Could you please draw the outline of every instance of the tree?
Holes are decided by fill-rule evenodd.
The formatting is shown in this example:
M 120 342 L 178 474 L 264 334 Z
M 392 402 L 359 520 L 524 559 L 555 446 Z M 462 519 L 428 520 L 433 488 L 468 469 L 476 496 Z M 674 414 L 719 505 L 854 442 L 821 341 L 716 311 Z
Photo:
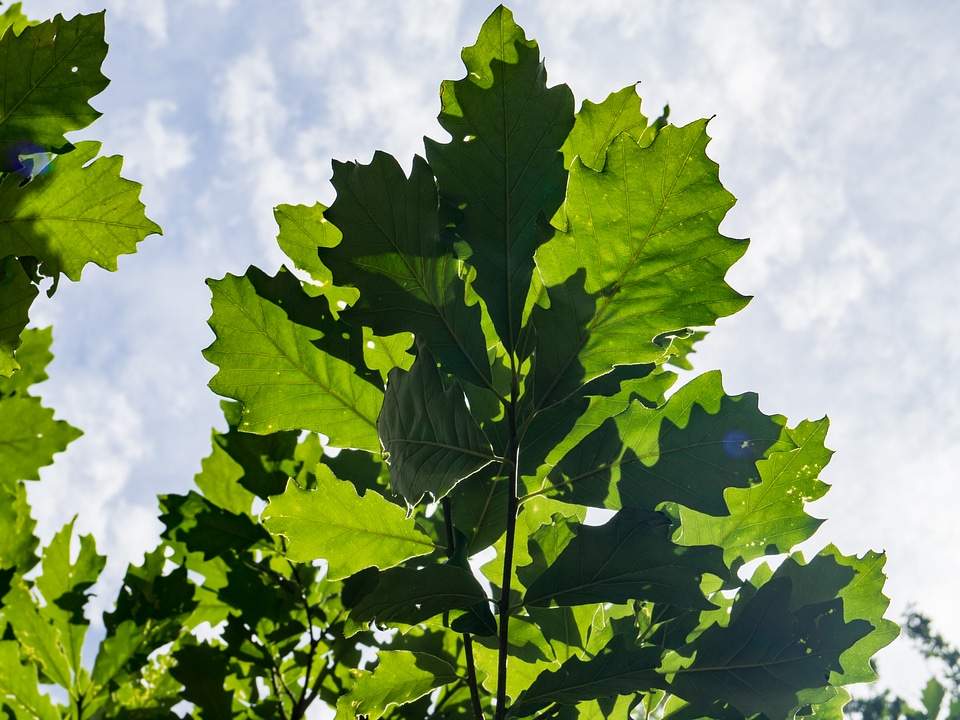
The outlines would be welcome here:
M 760 413 L 756 395 L 727 396 L 716 372 L 672 388 L 704 329 L 749 301 L 724 282 L 725 271 L 746 251 L 747 241 L 723 237 L 718 226 L 734 201 L 707 155 L 707 120 L 680 127 L 644 117 L 634 86 L 575 109 L 567 86 L 548 87 L 537 46 L 501 6 L 483 24 L 476 44 L 462 51 L 467 76 L 442 84 L 440 122 L 450 141 L 426 140 L 426 158 L 414 157 L 409 176 L 392 156 L 377 152 L 370 165 L 334 162 L 332 206 L 279 206 L 279 244 L 296 267 L 211 280 L 214 342 L 204 354 L 218 368 L 210 387 L 223 396 L 228 432 L 216 433 L 192 493 L 161 496 L 162 543 L 127 574 L 92 671 L 81 668 L 85 594 L 104 562 L 87 537 L 75 562 L 69 556 L 70 524 L 44 549 L 42 575 L 30 580 L 37 545 L 20 483 L 37 470 L 12 472 L 10 512 L 3 514 L 0 665 L 8 679 L 0 702 L 13 717 L 170 717 L 181 699 L 200 717 L 302 717 L 318 699 L 346 718 L 741 717 L 841 716 L 848 684 L 875 679 L 868 659 L 898 633 L 884 613 L 882 554 L 845 557 L 831 545 L 809 560 L 792 550 L 820 526 L 803 505 L 824 495 L 826 418 L 789 427 L 785 417 Z M 29 333 L 10 363 L 24 365 L 10 381 L 41 378 L 44 337 Z M 0 257 L 56 274 L 62 265 L 4 240 Z M 56 707 L 36 687 L 51 680 L 68 689 L 69 706 Z M 64 442 L 42 455 L 34 442 L 22 455 L 42 465 Z M 18 44 L 33 36 L 15 26 L 0 42 Z M 20 191 L 31 191 L 44 176 L 31 175 Z

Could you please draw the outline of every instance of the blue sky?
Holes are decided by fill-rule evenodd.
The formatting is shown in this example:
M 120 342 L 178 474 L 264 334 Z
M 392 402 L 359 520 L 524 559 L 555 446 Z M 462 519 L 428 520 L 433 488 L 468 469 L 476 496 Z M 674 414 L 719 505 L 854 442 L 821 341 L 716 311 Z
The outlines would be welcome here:
M 636 81 L 648 116 L 669 102 L 676 125 L 712 115 L 710 155 L 720 163 L 722 182 L 739 200 L 721 228 L 729 236 L 752 238 L 751 249 L 728 277 L 736 290 L 756 296 L 745 311 L 720 323 L 693 358 L 697 371 L 720 368 L 729 393 L 757 391 L 764 411 L 786 414 L 792 423 L 829 414 L 834 458 L 822 477 L 834 487 L 812 512 L 829 519 L 809 546 L 835 542 L 846 553 L 885 549 L 893 618 L 915 602 L 951 640 L 960 643 L 960 616 L 956 612 L 960 447 L 960 321 L 960 142 L 956 129 L 960 106 L 960 5 L 945 2 L 628 0 L 521 0 L 510 5 L 520 26 L 539 41 L 552 83 L 566 82 L 579 100 L 595 100 Z M 242 272 L 252 263 L 271 272 L 284 260 L 275 243 L 274 205 L 332 201 L 330 159 L 369 161 L 374 149 L 387 150 L 408 167 L 424 136 L 444 137 L 435 120 L 440 80 L 464 75 L 459 56 L 495 4 L 448 0 L 373 1 L 112 0 L 106 4 L 109 88 L 92 102 L 105 115 L 80 137 L 103 140 L 105 153 L 125 155 L 124 176 L 143 183 L 148 215 L 164 228 L 164 237 L 149 237 L 136 255 L 121 258 L 118 274 L 88 268 L 80 284 L 62 283 L 55 298 L 35 304 L 35 323 L 54 325 L 56 359 L 42 392 L 48 404 L 86 432 L 29 491 L 45 538 L 79 512 L 78 528 L 94 533 L 111 558 L 100 601 L 108 604 L 126 565 L 154 545 L 158 532 L 156 494 L 187 491 L 209 446 L 209 428 L 223 425 L 216 398 L 205 386 L 215 371 L 199 354 L 210 341 L 207 278 Z M 915 696 L 924 671 L 903 647 L 880 655 L 885 682 Z M 34 19 L 102 10 L 103 0 L 26 0 L 24 10 Z

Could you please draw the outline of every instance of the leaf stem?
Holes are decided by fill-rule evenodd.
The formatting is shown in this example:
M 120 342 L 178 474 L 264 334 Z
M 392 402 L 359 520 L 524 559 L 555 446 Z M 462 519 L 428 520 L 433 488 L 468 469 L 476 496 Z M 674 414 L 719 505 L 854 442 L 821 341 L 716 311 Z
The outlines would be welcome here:
M 511 401 L 508 407 L 508 415 L 510 436 L 507 456 L 512 462 L 509 477 L 509 486 L 507 508 L 507 521 L 501 589 L 501 596 L 498 603 L 499 626 L 498 651 L 497 689 L 495 720 L 506 720 L 506 689 L 509 642 L 509 619 L 511 612 L 510 599 L 516 526 L 519 509 L 519 446 L 517 428 L 517 401 L 519 393 L 519 377 L 514 368 L 512 383 Z

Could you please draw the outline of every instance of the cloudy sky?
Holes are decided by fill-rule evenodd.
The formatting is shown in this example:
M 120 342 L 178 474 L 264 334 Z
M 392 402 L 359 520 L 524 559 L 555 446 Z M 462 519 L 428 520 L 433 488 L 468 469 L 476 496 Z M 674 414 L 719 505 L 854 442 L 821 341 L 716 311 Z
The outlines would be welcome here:
M 792 423 L 829 414 L 834 458 L 822 477 L 834 487 L 812 510 L 828 519 L 811 546 L 835 542 L 846 553 L 885 548 L 893 618 L 914 602 L 953 642 L 960 643 L 960 615 L 957 611 L 960 480 L 960 188 L 960 39 L 960 3 L 902 1 L 518 0 L 511 6 L 520 25 L 540 42 L 552 83 L 568 83 L 580 103 L 639 81 L 646 113 L 654 117 L 667 101 L 676 125 L 712 115 L 710 155 L 720 163 L 722 182 L 740 199 L 721 228 L 728 236 L 752 237 L 752 248 L 728 277 L 736 289 L 756 297 L 745 311 L 721 322 L 693 358 L 698 370 L 720 368 L 728 392 L 758 391 L 764 412 L 786 414 Z M 92 103 L 105 115 L 79 137 L 103 140 L 105 153 L 125 155 L 124 176 L 144 183 L 142 198 L 165 234 L 144 240 L 137 255 L 122 257 L 118 274 L 88 268 L 80 284 L 62 283 L 55 298 L 35 304 L 35 324 L 54 324 L 56 362 L 41 393 L 60 415 L 86 431 L 29 492 L 46 538 L 78 512 L 80 530 L 94 533 L 111 558 L 100 602 L 112 600 L 123 569 L 157 541 L 156 494 L 187 491 L 209 446 L 209 428 L 223 425 L 217 399 L 205 386 L 215 371 L 199 354 L 210 341 L 207 278 L 242 272 L 253 263 L 271 272 L 284 260 L 276 246 L 272 208 L 279 203 L 331 202 L 330 159 L 369 161 L 375 149 L 387 150 L 407 166 L 425 136 L 444 137 L 435 120 L 440 80 L 464 75 L 458 50 L 473 41 L 493 2 L 445 0 L 273 0 L 113 0 L 107 3 L 108 89 Z M 879 657 L 886 684 L 915 697 L 925 672 L 904 643 Z M 26 0 L 24 9 L 34 19 L 102 10 L 105 0 Z

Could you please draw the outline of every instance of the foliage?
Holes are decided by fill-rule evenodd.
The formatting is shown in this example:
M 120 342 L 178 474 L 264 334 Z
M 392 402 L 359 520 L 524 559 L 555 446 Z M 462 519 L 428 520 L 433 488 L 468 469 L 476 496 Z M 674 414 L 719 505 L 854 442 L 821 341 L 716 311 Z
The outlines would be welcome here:
M 867 697 L 854 699 L 847 708 L 850 715 L 860 720 L 955 720 L 960 717 L 960 652 L 933 630 L 930 619 L 918 612 L 912 610 L 906 613 L 904 627 L 906 636 L 911 639 L 924 658 L 935 661 L 937 673 L 927 681 L 921 695 L 922 710 L 910 706 L 907 701 L 885 689 Z
M 760 413 L 756 394 L 728 396 L 716 371 L 673 388 L 704 330 L 748 302 L 723 280 L 748 243 L 721 235 L 718 225 L 734 202 L 707 153 L 707 120 L 676 128 L 663 116 L 649 123 L 632 86 L 578 111 L 567 86 L 548 87 L 539 51 L 501 6 L 463 54 L 467 75 L 442 85 L 440 122 L 450 141 L 429 140 L 407 175 L 392 156 L 377 152 L 369 164 L 334 162 L 334 204 L 278 207 L 279 244 L 295 267 L 211 280 L 214 342 L 204 354 L 218 368 L 210 387 L 223 396 L 228 431 L 216 432 L 192 493 L 161 496 L 162 544 L 129 568 L 91 670 L 83 667 L 84 605 L 105 561 L 86 536 L 71 555 L 72 520 L 43 551 L 40 573 L 24 484 L 78 433 L 43 410 L 26 389 L 45 377 L 50 332 L 22 330 L 41 277 L 77 279 L 88 261 L 113 270 L 117 256 L 158 227 L 144 217 L 137 187 L 119 178 L 117 159 L 94 160 L 94 144 L 69 145 L 62 134 L 94 119 L 85 101 L 102 87 L 102 15 L 29 25 L 13 6 L 4 17 L 11 27 L 0 40 L 23 105 L 34 94 L 56 97 L 36 119 L 5 106 L 0 138 L 17 152 L 0 183 L 4 377 L 0 386 L 0 432 L 21 432 L 15 465 L 3 463 L 0 547 L 0 705 L 10 718 L 173 717 L 181 710 L 199 718 L 300 718 L 319 700 L 342 718 L 735 718 L 841 717 L 848 684 L 873 680 L 870 657 L 895 637 L 897 626 L 884 618 L 883 555 L 844 556 L 831 545 L 809 560 L 793 550 L 820 526 L 803 506 L 823 495 L 826 419 L 788 426 L 785 417 Z M 37 431 L 13 413 L 14 402 L 33 408 Z M 39 685 L 64 687 L 66 705 L 55 705 Z M 65 91 L 57 79 L 74 67 L 81 81 Z

